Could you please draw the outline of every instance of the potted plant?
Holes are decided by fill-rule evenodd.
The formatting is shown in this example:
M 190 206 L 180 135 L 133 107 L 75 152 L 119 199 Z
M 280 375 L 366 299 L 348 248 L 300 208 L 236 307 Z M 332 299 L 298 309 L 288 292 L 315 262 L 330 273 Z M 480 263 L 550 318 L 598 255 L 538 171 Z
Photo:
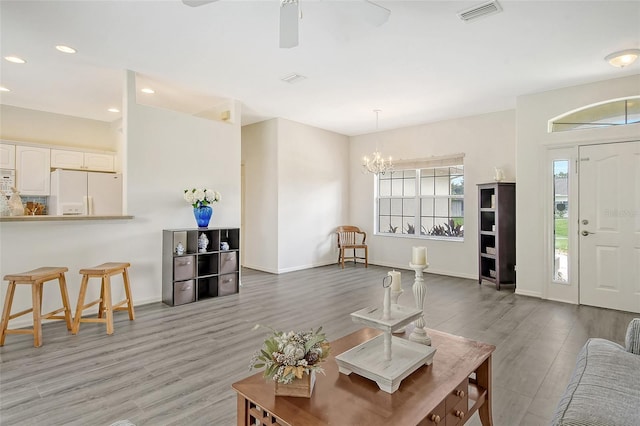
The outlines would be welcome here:
M 275 394 L 282 396 L 310 397 L 315 383 L 315 374 L 319 372 L 325 374 L 320 364 L 325 361 L 329 354 L 331 348 L 321 327 L 316 330 L 311 330 L 303 332 L 284 332 L 271 329 L 272 333 L 265 340 L 262 349 L 254 354 L 250 364 L 250 368 L 264 368 L 264 378 L 275 381 Z M 262 327 L 258 324 L 254 329 Z

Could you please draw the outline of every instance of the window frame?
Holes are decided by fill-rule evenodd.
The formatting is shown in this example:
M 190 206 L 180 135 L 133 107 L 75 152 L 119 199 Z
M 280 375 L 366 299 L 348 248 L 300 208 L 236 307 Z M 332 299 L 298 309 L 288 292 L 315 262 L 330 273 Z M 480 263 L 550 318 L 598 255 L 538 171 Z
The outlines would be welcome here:
M 460 236 L 453 236 L 422 234 L 422 227 L 423 219 L 432 219 L 431 226 L 426 232 L 432 231 L 435 225 L 440 225 L 444 222 L 449 223 L 450 220 L 459 221 L 464 225 L 464 207 L 465 201 L 464 178 L 464 155 L 458 154 L 452 156 L 410 161 L 399 164 L 390 175 L 378 175 L 374 180 L 374 222 L 373 227 L 375 235 L 429 240 L 464 241 L 464 233 Z M 412 195 L 405 195 L 405 187 L 403 183 L 401 195 L 395 195 L 393 189 L 394 173 L 400 173 L 404 175 L 396 179 L 408 179 L 405 173 L 410 172 L 414 178 Z M 394 214 L 393 200 L 412 200 L 414 205 L 412 216 L 404 214 L 404 201 L 399 214 Z M 388 226 L 394 226 L 393 217 L 401 217 L 401 224 L 395 227 L 402 227 L 401 232 L 384 232 L 382 219 L 388 217 Z M 423 194 L 424 170 L 430 170 L 433 177 L 433 188 L 432 193 Z M 447 178 L 448 182 L 448 194 L 437 194 L 436 177 Z M 453 194 L 451 190 L 453 179 L 461 179 L 462 194 Z M 446 200 L 447 216 L 439 215 L 436 206 L 438 200 Z M 462 200 L 462 205 L 460 215 L 453 215 L 452 200 Z M 429 215 L 424 214 L 423 204 L 426 199 L 433 203 Z M 383 181 L 389 181 L 389 195 L 380 195 Z M 407 218 L 412 218 L 414 232 L 410 234 L 404 225 Z M 382 200 L 390 200 L 388 208 L 382 209 Z M 443 174 L 437 174 L 437 170 L 447 168 L 447 172 Z M 453 173 L 453 168 L 459 168 L 460 173 Z

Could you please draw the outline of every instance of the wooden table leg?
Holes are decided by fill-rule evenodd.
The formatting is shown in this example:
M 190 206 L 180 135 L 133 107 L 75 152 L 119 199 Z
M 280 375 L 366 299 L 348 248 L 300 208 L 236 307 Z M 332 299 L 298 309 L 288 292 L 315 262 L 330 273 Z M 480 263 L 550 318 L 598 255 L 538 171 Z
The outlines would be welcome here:
M 493 426 L 492 415 L 492 388 L 491 383 L 492 381 L 491 354 L 479 367 L 476 371 L 476 377 L 478 385 L 487 390 L 486 393 L 485 401 L 482 406 L 480 406 L 478 410 L 481 422 L 483 426 Z
M 237 393 L 237 426 L 249 426 L 248 419 L 248 400 L 241 395 Z

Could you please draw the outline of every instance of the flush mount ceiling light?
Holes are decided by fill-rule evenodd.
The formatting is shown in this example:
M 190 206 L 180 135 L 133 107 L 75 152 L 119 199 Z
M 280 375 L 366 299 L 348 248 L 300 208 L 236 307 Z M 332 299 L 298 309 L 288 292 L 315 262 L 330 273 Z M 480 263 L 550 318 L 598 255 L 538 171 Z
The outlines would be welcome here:
M 6 56 L 4 57 L 7 61 L 18 64 L 23 64 L 27 62 L 23 59 L 19 57 L 15 56 Z
M 605 60 L 611 65 L 616 67 L 623 68 L 635 62 L 640 55 L 640 49 L 628 49 L 613 53 L 605 57 Z
M 145 93 L 146 94 L 153 94 L 156 92 L 153 89 L 149 88 L 144 88 L 140 90 L 142 91 L 141 92 Z
M 69 46 L 63 45 L 56 45 L 55 48 L 59 51 L 65 53 L 72 54 L 77 52 L 77 50 Z

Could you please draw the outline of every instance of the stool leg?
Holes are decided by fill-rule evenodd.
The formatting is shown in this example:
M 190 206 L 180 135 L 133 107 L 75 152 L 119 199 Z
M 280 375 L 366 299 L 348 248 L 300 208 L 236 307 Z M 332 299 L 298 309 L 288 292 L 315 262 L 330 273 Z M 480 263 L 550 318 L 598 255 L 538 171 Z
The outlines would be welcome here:
M 111 286 L 109 274 L 102 277 L 102 284 L 104 292 L 104 309 L 106 314 L 107 334 L 109 335 L 113 334 L 113 314 L 111 292 Z
M 98 318 L 102 318 L 103 316 L 104 311 L 105 307 L 105 297 L 104 293 L 105 289 L 104 281 L 104 277 L 103 277 L 101 282 L 100 295 L 100 301 L 98 309 Z
M 6 335 L 6 331 L 8 327 L 9 318 L 16 284 L 15 285 L 15 281 L 11 281 L 8 286 L 5 300 L 0 329 L 0 346 L 4 345 Z
M 84 305 L 84 301 L 87 289 L 88 277 L 87 275 L 83 275 L 79 294 L 78 301 L 76 308 L 76 312 L 73 323 L 72 330 L 72 334 L 76 335 L 78 331 Z
M 58 278 L 61 296 L 64 309 L 64 313 L 66 325 L 68 330 L 72 330 L 72 324 L 71 313 L 66 283 L 65 273 L 61 273 Z
M 41 311 L 41 305 L 42 301 L 41 292 L 41 283 L 33 283 L 32 286 L 32 293 L 33 315 L 33 327 L 34 343 L 34 347 L 40 347 L 42 344 Z
M 123 271 L 123 279 L 127 301 L 128 312 L 130 321 L 135 319 L 133 302 L 131 294 L 129 277 L 128 272 L 126 267 Z

